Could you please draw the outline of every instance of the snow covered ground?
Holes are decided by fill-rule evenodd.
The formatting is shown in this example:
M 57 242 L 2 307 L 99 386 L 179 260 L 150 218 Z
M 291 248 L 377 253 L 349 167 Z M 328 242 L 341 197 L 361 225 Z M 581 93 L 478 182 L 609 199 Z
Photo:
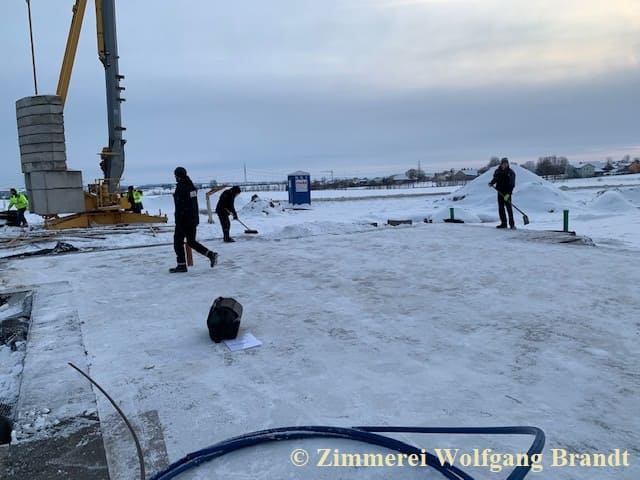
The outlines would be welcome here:
M 518 230 L 497 231 L 496 193 L 487 186 L 491 172 L 451 193 L 435 196 L 432 189 L 397 190 L 387 196 L 378 189 L 312 193 L 312 204 L 306 209 L 289 209 L 285 192 L 266 192 L 251 203 L 252 192 L 243 192 L 236 202 L 241 220 L 260 235 L 245 235 L 243 226 L 233 221 L 234 244 L 222 244 L 219 225 L 203 215 L 197 238 L 220 254 L 220 264 L 213 269 L 197 253 L 187 274 L 168 274 L 175 261 L 172 249 L 172 196 L 146 194 L 143 201 L 149 213 L 169 212 L 169 225 L 99 229 L 53 233 L 38 229 L 38 217 L 29 216 L 33 231 L 2 227 L 0 292 L 31 290 L 48 299 L 39 316 L 71 311 L 78 318 L 89 372 L 115 399 L 135 425 L 150 412 L 157 414 L 169 462 L 226 438 L 260 429 L 291 425 L 539 426 L 547 434 L 542 473 L 529 473 L 530 478 L 578 479 L 632 479 L 640 476 L 640 325 L 639 321 L 640 175 L 550 183 L 516 166 L 515 203 L 532 221 L 526 228 L 515 211 Z M 263 447 L 187 472 L 178 478 L 202 479 L 235 474 L 235 478 L 423 478 L 423 472 L 397 470 L 294 468 L 288 458 L 294 448 L 338 448 L 343 452 L 357 449 L 346 442 L 316 440 Z M 250 332 L 263 343 L 260 347 L 237 352 L 210 341 L 205 323 L 210 306 L 217 296 L 234 297 L 245 307 L 240 332 Z M 136 478 L 137 472 L 132 440 L 115 427 L 113 407 L 96 391 L 112 478 Z M 505 453 L 525 451 L 529 443 L 519 437 L 400 436 L 423 448 L 461 448 L 461 453 L 486 448 Z M 628 452 L 631 465 L 606 467 L 553 467 L 553 448 L 588 454 Z M 19 418 L 14 435 L 17 442 L 47 434 L 47 428 L 63 419 L 70 405 L 45 395 L 35 412 L 40 430 L 26 434 Z M 0 400 L 14 396 L 25 345 L 15 351 L 0 346 Z M 54 246 L 60 240 L 81 250 L 71 254 L 12 257 Z M 569 210 L 569 229 L 594 241 L 564 243 L 568 236 L 549 232 L 563 229 L 563 210 Z M 463 468 L 479 478 L 507 478 L 509 468 L 492 474 L 487 467 Z M 388 226 L 388 219 L 413 220 L 411 225 Z M 451 210 L 464 224 L 444 223 Z M 0 319 L 10 316 L 11 306 L 0 306 Z

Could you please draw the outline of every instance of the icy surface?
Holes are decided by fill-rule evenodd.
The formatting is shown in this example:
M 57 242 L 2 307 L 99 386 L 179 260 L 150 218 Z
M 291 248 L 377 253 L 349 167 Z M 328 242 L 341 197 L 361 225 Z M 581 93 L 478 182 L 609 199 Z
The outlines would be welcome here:
M 91 375 L 102 384 L 133 421 L 145 412 L 157 410 L 169 458 L 174 461 L 193 451 L 235 435 L 270 427 L 312 424 L 345 426 L 364 425 L 475 426 L 535 425 L 547 432 L 544 475 L 558 480 L 638 477 L 638 436 L 640 355 L 638 345 L 640 210 L 634 207 L 634 183 L 603 188 L 600 182 L 551 184 L 519 168 L 514 201 L 532 220 L 526 228 L 516 212 L 517 231 L 497 231 L 496 195 L 483 177 L 443 197 L 419 193 L 368 199 L 346 199 L 343 191 L 328 195 L 301 211 L 286 206 L 286 192 L 260 193 L 261 202 L 251 202 L 251 193 L 242 193 L 236 203 L 241 220 L 260 234 L 243 235 L 244 226 L 232 221 L 235 244 L 222 244 L 220 228 L 202 215 L 197 238 L 220 254 L 220 264 L 211 270 L 208 261 L 194 252 L 194 264 L 186 274 L 168 274 L 174 263 L 171 223 L 155 229 L 147 226 L 50 234 L 40 230 L 2 229 L 3 238 L 25 237 L 0 251 L 3 257 L 52 246 L 62 238 L 83 252 L 4 260 L 0 277 L 4 290 L 68 281 L 74 301 L 58 308 L 77 310 Z M 239 454 L 238 460 L 204 466 L 180 478 L 202 479 L 229 475 L 242 469 L 243 478 L 351 478 L 351 471 L 291 470 L 288 454 L 302 444 L 295 443 Z M 258 348 L 232 353 L 222 344 L 211 343 L 205 326 L 209 307 L 217 296 L 232 296 L 245 306 L 241 327 L 264 343 Z M 552 447 L 592 453 L 627 449 L 633 461 L 630 467 L 554 468 L 549 465 Z M 410 439 L 424 448 L 490 448 L 502 452 L 527 449 L 527 439 L 427 437 Z M 128 437 L 108 436 L 109 462 L 136 475 L 134 449 Z M 562 230 L 564 209 L 570 209 L 570 229 L 594 239 L 596 246 L 559 243 L 550 230 Z M 172 213 L 170 195 L 145 195 L 145 208 Z M 443 223 L 451 207 L 457 208 L 465 224 Z M 99 416 L 113 415 L 112 406 L 98 394 Z M 2 350 L 2 373 L 10 377 L 15 365 Z M 318 441 L 311 447 L 349 449 L 349 444 Z M 387 226 L 387 219 L 412 219 L 412 225 Z M 366 473 L 354 478 L 387 478 L 391 472 Z M 474 470 L 483 479 L 493 474 L 482 468 Z

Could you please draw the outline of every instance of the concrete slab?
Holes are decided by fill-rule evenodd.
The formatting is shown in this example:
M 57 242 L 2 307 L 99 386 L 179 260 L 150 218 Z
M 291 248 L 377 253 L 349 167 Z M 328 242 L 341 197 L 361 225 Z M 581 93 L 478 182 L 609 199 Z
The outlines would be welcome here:
M 90 383 L 67 365 L 70 361 L 86 371 L 87 365 L 78 316 L 73 304 L 71 288 L 67 282 L 57 282 L 29 289 L 32 291 L 12 295 L 12 301 L 24 304 L 29 301 L 30 322 L 19 396 L 13 413 L 15 442 L 0 448 L 0 477 L 18 480 L 72 479 L 98 480 L 109 479 L 109 475 L 95 399 Z
M 0 477 L 15 480 L 46 480 L 59 479 L 106 480 L 110 479 L 105 456 L 99 422 L 95 419 L 87 425 L 78 429 L 66 436 L 60 436 L 0 447 Z
M 18 440 L 26 440 L 42 431 L 56 427 L 60 424 L 70 425 L 69 420 L 96 412 L 96 401 L 90 383 L 67 364 L 71 362 L 83 370 L 87 371 L 87 361 L 77 312 L 75 308 L 70 284 L 65 281 L 39 285 L 34 291 L 28 342 L 22 377 L 21 390 L 16 409 L 15 421 Z M 91 405 L 92 409 L 87 410 L 87 405 Z
M 20 391 L 14 414 L 14 443 L 0 447 L 0 478 L 24 480 L 72 479 L 95 480 L 128 478 L 131 472 L 140 472 L 135 444 L 123 421 L 111 407 L 100 417 L 92 384 L 68 364 L 72 363 L 90 375 L 79 317 L 75 307 L 74 294 L 69 282 L 55 282 L 30 288 L 31 323 L 29 330 Z M 142 446 L 147 472 L 152 473 L 164 468 L 169 463 L 162 429 L 157 411 L 148 411 L 129 417 Z M 21 297 L 14 296 L 14 301 L 27 301 Z

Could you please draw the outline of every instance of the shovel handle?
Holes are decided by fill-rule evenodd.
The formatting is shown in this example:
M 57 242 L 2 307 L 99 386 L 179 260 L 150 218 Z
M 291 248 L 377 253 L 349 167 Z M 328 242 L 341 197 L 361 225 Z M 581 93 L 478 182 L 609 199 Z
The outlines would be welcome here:
M 237 220 L 241 225 L 245 227 L 245 229 L 249 229 L 250 228 L 246 226 L 248 225 L 246 225 L 238 218 L 234 219 Z
M 525 225 L 529 223 L 529 220 L 527 215 L 514 204 L 509 200 L 505 200 L 506 202 L 510 203 L 512 207 L 516 209 L 517 211 L 523 215 L 525 222 L 524 220 Z M 493 184 L 492 188 L 497 191 L 499 195 L 501 195 L 503 199 L 504 199 L 505 194 L 504 194 L 498 190 L 497 189 Z

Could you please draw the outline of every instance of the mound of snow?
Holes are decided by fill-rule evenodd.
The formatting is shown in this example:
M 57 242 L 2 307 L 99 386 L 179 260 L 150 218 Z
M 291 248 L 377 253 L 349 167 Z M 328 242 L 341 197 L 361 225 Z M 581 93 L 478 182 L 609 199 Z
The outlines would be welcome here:
M 596 197 L 589 205 L 592 209 L 605 210 L 610 213 L 621 213 L 635 210 L 638 208 L 628 202 L 620 191 L 616 189 L 617 190 L 609 190 L 598 192 Z
M 256 193 L 252 197 L 250 202 L 243 206 L 240 210 L 241 212 L 245 213 L 249 212 L 254 213 L 263 213 L 266 215 L 275 215 L 282 214 L 285 210 L 283 206 L 279 202 L 272 200 L 267 200 L 260 198 Z
M 627 201 L 636 206 L 640 206 L 640 187 L 632 187 L 630 188 L 625 188 L 620 190 L 621 193 Z
M 559 211 L 576 206 L 575 202 L 565 193 L 553 184 L 545 180 L 532 172 L 517 165 L 511 165 L 512 170 L 516 173 L 516 186 L 513 193 L 514 204 L 526 212 L 546 212 Z M 495 169 L 493 168 L 446 197 L 444 201 L 452 206 L 458 207 L 463 206 L 468 210 L 472 212 L 484 211 L 497 209 L 497 192 L 487 184 L 492 180 Z

